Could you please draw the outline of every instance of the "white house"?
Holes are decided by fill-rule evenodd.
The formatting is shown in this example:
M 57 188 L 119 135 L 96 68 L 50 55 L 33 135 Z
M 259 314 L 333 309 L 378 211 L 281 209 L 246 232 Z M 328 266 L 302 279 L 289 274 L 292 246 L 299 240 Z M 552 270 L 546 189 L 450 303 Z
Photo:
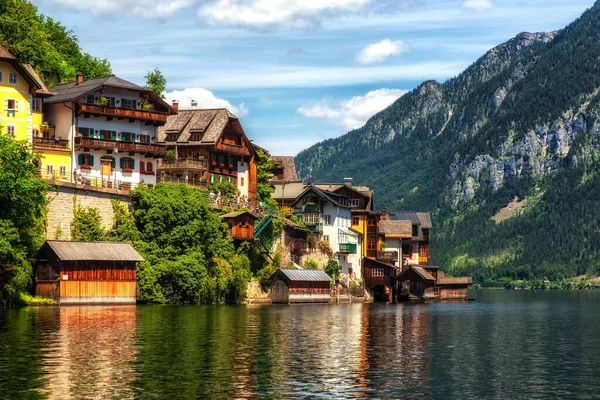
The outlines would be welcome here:
M 140 184 L 153 186 L 156 182 L 157 159 L 164 156 L 165 146 L 157 143 L 157 127 L 166 124 L 167 116 L 177 113 L 174 109 L 151 91 L 115 76 L 83 80 L 82 74 L 78 74 L 76 81 L 51 88 L 53 96 L 46 100 L 46 118 L 50 125 L 54 125 L 57 139 L 69 140 L 74 168 L 71 175 L 75 181 L 96 186 L 124 189 L 130 189 Z

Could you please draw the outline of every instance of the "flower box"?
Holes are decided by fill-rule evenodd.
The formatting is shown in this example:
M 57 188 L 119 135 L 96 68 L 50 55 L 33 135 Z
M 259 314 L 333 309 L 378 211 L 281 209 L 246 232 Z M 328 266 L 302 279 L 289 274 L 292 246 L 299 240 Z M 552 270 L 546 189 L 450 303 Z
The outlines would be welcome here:
M 216 166 L 217 164 L 217 162 L 213 161 L 212 160 L 211 165 Z
M 88 164 L 81 164 L 80 167 L 82 169 L 92 169 L 92 166 Z
M 225 167 L 225 164 L 220 164 L 219 163 L 220 167 Z
M 229 168 L 232 168 L 230 169 L 234 168 L 234 165 L 233 164 L 229 164 Z
M 155 175 L 155 172 L 153 171 L 145 170 L 141 170 L 140 172 L 141 174 L 150 175 Z
M 133 169 L 131 168 L 123 168 L 122 171 L 124 173 L 129 173 L 133 172 Z

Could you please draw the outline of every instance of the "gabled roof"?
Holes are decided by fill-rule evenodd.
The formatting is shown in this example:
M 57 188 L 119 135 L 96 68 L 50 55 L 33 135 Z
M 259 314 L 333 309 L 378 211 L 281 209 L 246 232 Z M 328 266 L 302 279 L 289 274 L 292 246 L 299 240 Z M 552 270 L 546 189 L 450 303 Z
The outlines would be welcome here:
M 143 261 L 144 259 L 129 243 L 113 242 L 95 242 L 67 241 L 49 240 L 44 244 L 43 249 L 48 249 L 55 253 L 59 260 L 64 261 Z
M 252 218 L 256 220 L 259 219 L 257 216 L 249 211 L 245 210 L 241 211 L 238 211 L 230 212 L 221 216 L 223 218 L 229 219 L 238 217 L 242 215 L 248 215 L 252 217 Z
M 384 235 L 389 238 L 412 238 L 412 224 L 410 220 L 384 220 L 380 222 L 379 229 L 379 233 Z
M 290 281 L 300 281 L 305 282 L 309 281 L 330 282 L 331 280 L 328 274 L 321 270 L 292 269 L 280 269 L 274 273 L 271 277 L 277 277 L 284 278 Z
M 23 64 L 18 61 L 17 58 L 4 47 L 0 44 L 0 60 L 5 61 L 9 63 L 31 84 L 36 87 L 36 93 L 46 89 L 45 86 L 37 74 L 29 64 Z
M 22 64 L 22 65 L 36 83 L 36 84 L 41 88 L 35 92 L 39 94 L 44 94 L 48 95 L 52 94 L 48 89 L 39 76 L 32 66 L 29 64 Z
M 390 213 L 389 216 L 390 220 L 409 221 L 413 222 L 411 223 L 417 225 L 421 223 L 418 217 L 416 212 L 396 212 L 394 213 Z
M 288 181 L 297 181 L 298 178 L 295 166 L 294 157 L 292 156 L 271 156 L 271 159 L 275 161 L 278 167 L 283 168 L 283 180 Z
M 417 212 L 417 215 L 421 224 L 421 228 L 426 229 L 432 229 L 433 227 L 431 216 L 431 214 L 427 212 Z
M 301 192 L 291 204 L 292 207 L 304 197 L 304 195 L 310 191 L 312 191 L 320 197 L 338 207 L 350 208 L 349 206 L 340 204 L 335 198 L 335 196 L 339 198 L 337 194 L 319 189 L 319 188 L 312 185 L 309 185 L 305 190 Z
M 15 60 L 16 62 L 17 58 L 14 55 L 7 50 L 4 46 L 0 45 L 0 59 L 7 60 Z
M 151 91 L 139 85 L 113 75 L 101 77 L 84 80 L 81 84 L 77 85 L 75 81 L 55 86 L 49 89 L 55 94 L 45 102 L 49 104 L 56 103 L 69 102 L 77 100 L 88 94 L 93 93 L 105 87 L 134 91 L 149 96 L 154 102 L 159 104 L 168 110 L 172 114 L 176 113 L 174 109 L 160 97 L 156 95 Z
M 414 274 L 421 279 L 426 280 L 435 281 L 436 279 L 423 268 L 418 266 L 411 265 L 394 279 L 402 281 L 405 280 L 410 280 L 410 277 Z

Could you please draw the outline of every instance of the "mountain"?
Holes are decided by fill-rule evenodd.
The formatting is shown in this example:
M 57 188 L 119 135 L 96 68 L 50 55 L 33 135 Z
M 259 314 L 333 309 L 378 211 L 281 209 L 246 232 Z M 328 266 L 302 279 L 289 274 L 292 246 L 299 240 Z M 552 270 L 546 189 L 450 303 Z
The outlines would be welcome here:
M 595 275 L 600 272 L 600 28 L 600 1 L 562 31 L 546 33 L 523 33 L 491 50 L 458 76 L 441 84 L 434 81 L 425 82 L 370 119 L 363 127 L 338 138 L 321 142 L 298 154 L 295 160 L 300 177 L 310 174 L 318 181 L 338 181 L 347 176 L 375 190 L 376 207 L 394 210 L 421 210 L 433 212 L 436 231 L 432 248 L 434 260 L 454 274 L 472 274 L 481 282 L 498 282 L 502 278 L 560 280 L 587 273 Z

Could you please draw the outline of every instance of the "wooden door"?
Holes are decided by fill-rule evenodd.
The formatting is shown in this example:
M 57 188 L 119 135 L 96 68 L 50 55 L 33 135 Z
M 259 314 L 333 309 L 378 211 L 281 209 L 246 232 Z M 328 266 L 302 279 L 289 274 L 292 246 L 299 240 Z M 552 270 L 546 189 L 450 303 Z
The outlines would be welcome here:
M 111 163 L 112 162 L 103 160 L 101 164 L 101 172 L 102 176 L 106 176 L 110 177 L 111 173 Z

